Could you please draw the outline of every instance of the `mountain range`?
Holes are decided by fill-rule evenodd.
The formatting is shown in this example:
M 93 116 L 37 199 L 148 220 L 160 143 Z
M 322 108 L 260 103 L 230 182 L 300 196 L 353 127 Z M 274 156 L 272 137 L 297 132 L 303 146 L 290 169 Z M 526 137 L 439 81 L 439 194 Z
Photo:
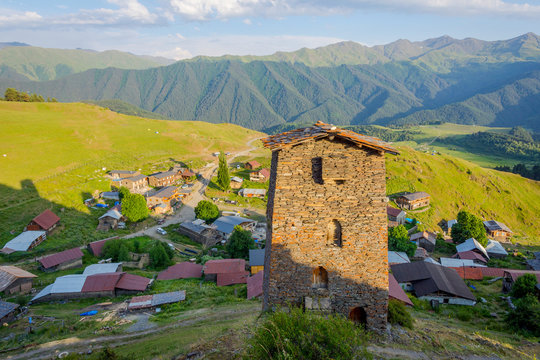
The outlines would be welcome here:
M 233 123 L 254 129 L 267 131 L 284 125 L 312 123 L 319 120 L 340 125 L 378 124 L 391 126 L 439 122 L 501 126 L 522 126 L 540 132 L 540 36 L 529 33 L 512 39 L 500 41 L 485 41 L 469 38 L 460 40 L 445 36 L 418 42 L 400 40 L 386 45 L 369 47 L 353 42 L 343 42 L 315 49 L 303 49 L 293 52 L 281 52 L 266 56 L 242 56 L 198 57 L 164 66 L 140 70 L 111 68 L 92 69 L 46 81 L 30 81 L 21 77 L 22 73 L 12 66 L 6 71 L 0 70 L 0 92 L 10 87 L 54 97 L 61 101 L 102 100 L 117 99 L 173 119 Z M 11 49 L 21 50 L 26 47 L 5 47 L 0 52 Z

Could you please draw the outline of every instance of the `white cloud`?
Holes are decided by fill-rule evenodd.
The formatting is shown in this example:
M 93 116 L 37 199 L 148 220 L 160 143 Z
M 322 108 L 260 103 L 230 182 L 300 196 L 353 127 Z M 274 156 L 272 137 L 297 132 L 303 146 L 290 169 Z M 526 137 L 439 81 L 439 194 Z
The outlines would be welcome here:
M 179 33 L 176 33 L 175 35 L 178 39 L 183 40 L 185 40 L 185 37 Z
M 24 23 L 40 21 L 42 18 L 38 13 L 29 11 L 23 12 L 14 11 L 7 9 L 0 9 L 0 27 L 5 26 L 15 26 L 21 23 Z
M 177 60 L 187 59 L 193 57 L 193 55 L 187 50 L 179 47 L 175 47 L 174 49 L 162 51 L 158 51 L 152 54 L 152 55 L 157 56 L 159 56 L 171 59 Z
M 346 13 L 357 10 L 365 10 L 370 9 L 396 12 L 427 13 L 434 13 L 444 15 L 491 15 L 536 17 L 540 16 L 540 5 L 535 5 L 524 2 L 518 3 L 507 0 L 336 0 L 332 1 L 324 0 L 168 0 L 172 11 L 184 18 L 190 20 L 202 20 L 221 19 L 250 16 L 269 17 L 278 17 L 288 15 L 324 15 L 342 13 Z
M 252 23 L 251 19 L 247 18 L 241 21 L 243 22 L 243 23 L 247 25 L 252 25 Z

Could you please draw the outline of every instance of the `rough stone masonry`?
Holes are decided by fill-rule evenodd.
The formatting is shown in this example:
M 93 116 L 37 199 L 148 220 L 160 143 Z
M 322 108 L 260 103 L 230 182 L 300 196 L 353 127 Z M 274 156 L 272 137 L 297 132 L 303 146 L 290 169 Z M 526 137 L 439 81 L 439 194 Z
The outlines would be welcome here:
M 369 329 L 382 330 L 386 324 L 388 296 L 387 221 L 386 213 L 385 152 L 398 153 L 388 145 L 380 140 L 318 122 L 312 127 L 295 130 L 263 139 L 264 145 L 273 150 L 267 211 L 268 227 L 265 259 L 263 309 L 291 305 L 304 306 L 306 310 L 330 311 L 340 313 L 355 321 L 366 324 Z

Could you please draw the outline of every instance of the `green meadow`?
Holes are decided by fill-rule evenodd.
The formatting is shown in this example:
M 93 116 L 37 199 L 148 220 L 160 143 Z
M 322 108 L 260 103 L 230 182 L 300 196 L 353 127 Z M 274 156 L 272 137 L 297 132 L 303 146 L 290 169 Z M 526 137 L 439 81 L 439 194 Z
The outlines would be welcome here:
M 245 149 L 249 140 L 262 134 L 235 125 L 198 122 L 153 120 L 119 114 L 94 105 L 75 103 L 21 103 L 0 101 L 0 187 L 0 246 L 19 233 L 28 222 L 46 208 L 52 208 L 61 218 L 64 228 L 54 234 L 38 248 L 45 250 L 80 245 L 111 234 L 96 233 L 97 217 L 105 211 L 86 208 L 82 201 L 97 192 L 110 190 L 110 181 L 103 176 L 111 169 L 140 169 L 144 174 L 166 169 L 179 161 L 197 169 L 216 159 L 210 154 L 220 150 L 233 152 Z

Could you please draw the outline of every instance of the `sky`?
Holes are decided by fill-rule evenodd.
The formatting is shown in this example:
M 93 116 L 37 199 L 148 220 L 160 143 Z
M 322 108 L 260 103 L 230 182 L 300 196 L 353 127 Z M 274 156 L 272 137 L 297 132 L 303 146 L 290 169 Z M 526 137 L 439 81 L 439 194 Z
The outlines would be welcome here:
M 35 46 L 66 49 L 119 50 L 141 55 L 161 56 L 178 60 L 200 55 L 217 56 L 228 54 L 237 55 L 267 55 L 279 51 L 293 51 L 303 47 L 314 48 L 342 41 L 354 41 L 369 46 L 385 44 L 401 39 L 416 41 L 447 35 L 460 39 L 471 37 L 484 40 L 504 40 L 530 32 L 540 34 L 540 1 L 536 0 L 276 0 L 98 0 L 89 1 L 64 0 L 0 0 L 0 42 L 20 41 Z

